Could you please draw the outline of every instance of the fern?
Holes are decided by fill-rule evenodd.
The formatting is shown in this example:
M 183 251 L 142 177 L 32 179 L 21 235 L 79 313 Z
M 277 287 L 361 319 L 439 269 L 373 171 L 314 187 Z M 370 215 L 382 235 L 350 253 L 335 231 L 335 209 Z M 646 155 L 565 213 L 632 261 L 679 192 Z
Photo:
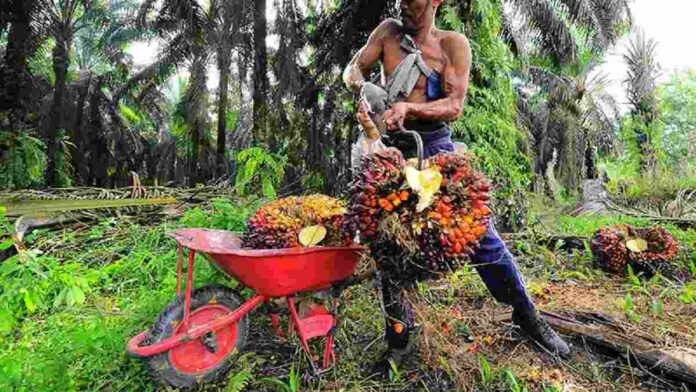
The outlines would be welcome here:
M 0 148 L 9 152 L 0 156 L 0 188 L 26 188 L 34 186 L 39 186 L 43 184 L 43 175 L 46 164 L 45 146 L 43 142 L 26 131 L 2 131 L 0 134 Z
M 252 377 L 251 369 L 246 368 L 236 373 L 231 377 L 229 379 L 225 392 L 240 392 L 248 387 Z

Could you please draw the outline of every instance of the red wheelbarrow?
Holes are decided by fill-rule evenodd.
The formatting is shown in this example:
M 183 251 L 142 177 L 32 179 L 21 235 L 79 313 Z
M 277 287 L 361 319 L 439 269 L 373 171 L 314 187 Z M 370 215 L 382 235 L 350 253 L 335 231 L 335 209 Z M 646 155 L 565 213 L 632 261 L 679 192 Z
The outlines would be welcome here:
M 131 339 L 127 346 L 128 353 L 146 360 L 151 373 L 160 382 L 175 387 L 188 387 L 198 384 L 216 381 L 225 376 L 232 366 L 231 356 L 244 346 L 248 328 L 248 314 L 258 306 L 275 298 L 285 298 L 290 313 L 288 331 L 297 335 L 303 350 L 308 354 L 313 370 L 317 372 L 334 364 L 333 340 L 337 319 L 334 312 L 341 289 L 360 280 L 353 277 L 364 247 L 356 245 L 345 247 L 319 247 L 265 250 L 242 249 L 240 239 L 235 233 L 219 230 L 197 229 L 180 229 L 167 234 L 178 242 L 178 250 L 176 298 L 158 318 L 154 326 Z M 194 257 L 196 252 L 202 254 L 223 272 L 257 293 L 245 302 L 232 289 L 219 286 L 207 286 L 193 291 Z M 333 299 L 331 309 L 312 303 L 309 310 L 302 315 L 297 310 L 294 296 L 299 293 L 320 291 L 333 288 Z M 326 338 L 321 365 L 311 351 L 308 340 L 321 337 Z M 185 288 L 182 296 L 182 287 L 184 248 L 188 248 Z M 276 332 L 281 333 L 277 313 L 271 312 L 271 321 Z

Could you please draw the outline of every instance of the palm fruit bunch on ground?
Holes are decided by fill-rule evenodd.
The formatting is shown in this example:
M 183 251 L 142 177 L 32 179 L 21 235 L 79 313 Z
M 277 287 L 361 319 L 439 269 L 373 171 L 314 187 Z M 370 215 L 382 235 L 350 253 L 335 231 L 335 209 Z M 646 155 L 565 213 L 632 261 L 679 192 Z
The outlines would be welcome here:
M 590 244 L 591 249 L 595 258 L 595 265 L 600 268 L 613 273 L 619 273 L 625 270 L 625 267 L 628 263 L 628 250 L 625 245 L 629 238 L 628 225 L 618 225 L 616 226 L 605 227 L 596 231 Z
M 626 265 L 630 265 L 636 273 L 651 275 L 666 268 L 671 260 L 676 256 L 678 249 L 678 243 L 668 231 L 661 227 L 635 228 L 627 224 L 602 228 L 596 231 L 591 242 L 591 249 L 595 257 L 595 262 L 597 266 L 610 272 L 619 274 L 625 272 Z
M 242 238 L 242 246 L 255 249 L 276 249 L 302 247 L 300 233 L 307 228 L 324 228 L 315 236 L 313 232 L 309 234 L 320 240 L 320 245 L 327 246 L 341 246 L 351 244 L 352 236 L 342 234 L 343 220 L 346 209 L 343 201 L 324 195 L 316 194 L 302 197 L 290 197 L 278 199 L 258 209 L 250 219 Z M 312 239 L 312 243 L 318 242 Z
M 351 185 L 351 195 L 346 222 L 350 230 L 359 230 L 361 242 L 369 245 L 373 257 L 377 262 L 382 272 L 388 274 L 391 279 L 404 284 L 435 278 L 443 272 L 454 270 L 468 260 L 478 247 L 478 240 L 486 231 L 491 210 L 488 206 L 490 185 L 483 175 L 472 168 L 472 156 L 458 153 L 443 153 L 424 161 L 424 171 L 416 170 L 414 161 L 405 162 L 400 152 L 395 149 L 387 149 L 365 156 L 361 170 Z
M 638 228 L 634 230 L 636 237 L 645 240 L 644 249 L 640 247 L 644 246 L 639 243 L 639 252 L 629 251 L 629 255 L 630 263 L 636 273 L 642 273 L 650 276 L 659 271 L 664 271 L 675 257 L 678 252 L 678 242 L 668 231 L 661 227 L 651 227 L 649 228 Z

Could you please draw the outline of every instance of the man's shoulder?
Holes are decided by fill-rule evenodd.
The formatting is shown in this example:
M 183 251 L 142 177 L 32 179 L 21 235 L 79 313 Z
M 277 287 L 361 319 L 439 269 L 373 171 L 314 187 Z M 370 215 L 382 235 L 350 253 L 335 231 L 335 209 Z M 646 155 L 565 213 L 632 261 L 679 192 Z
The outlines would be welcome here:
M 388 35 L 396 35 L 399 33 L 402 26 L 402 22 L 397 19 L 393 18 L 387 18 L 379 24 L 376 30 L 380 30 Z
M 465 34 L 457 32 L 452 31 L 448 31 L 440 30 L 441 38 L 441 44 L 444 50 L 459 50 L 465 48 L 469 48 L 470 44 L 468 39 Z

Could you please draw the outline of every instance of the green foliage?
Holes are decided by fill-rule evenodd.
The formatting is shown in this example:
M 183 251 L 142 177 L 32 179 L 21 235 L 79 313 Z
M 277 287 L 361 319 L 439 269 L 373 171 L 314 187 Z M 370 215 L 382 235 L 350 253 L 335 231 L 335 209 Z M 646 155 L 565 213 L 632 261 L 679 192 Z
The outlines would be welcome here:
M 0 263 L 0 377 L 0 390 L 97 390 L 107 386 L 115 390 L 152 390 L 154 385 L 147 376 L 141 361 L 124 356 L 124 341 L 151 325 L 156 317 L 173 297 L 176 280 L 176 259 L 175 242 L 164 234 L 177 227 L 166 223 L 153 228 L 143 228 L 126 221 L 111 220 L 97 225 L 102 236 L 106 230 L 124 231 L 125 239 L 103 242 L 77 243 L 71 230 L 62 234 L 50 234 L 54 239 L 70 245 L 63 251 L 49 255 L 30 248 Z M 201 223 L 206 226 L 241 231 L 247 218 L 255 209 L 255 201 L 237 200 L 216 200 L 206 213 L 196 208 L 182 219 L 181 224 L 188 226 L 196 216 L 206 216 Z M 196 287 L 213 283 L 231 284 L 227 278 L 197 257 L 194 281 Z M 229 388 L 240 390 L 252 379 L 246 367 L 230 379 Z M 0 239 L 13 229 L 0 215 Z
M 274 198 L 276 195 L 276 190 L 283 178 L 287 157 L 278 154 L 270 153 L 259 147 L 253 147 L 240 151 L 235 158 L 237 165 L 237 172 L 235 180 L 235 186 L 237 194 L 241 196 L 256 194 L 261 195 L 267 198 Z
M 508 383 L 509 388 L 510 392 L 528 392 L 528 389 L 524 386 L 520 384 L 513 372 L 509 369 L 505 369 L 503 372 L 503 377 Z
M 673 74 L 668 82 L 658 87 L 657 93 L 658 99 L 658 108 L 661 120 L 664 124 L 664 130 L 662 144 L 664 148 L 667 167 L 686 166 L 696 167 L 696 152 L 695 148 L 696 142 L 696 70 L 691 70 L 682 74 Z
M 696 280 L 692 280 L 692 281 L 684 285 L 681 292 L 678 297 L 679 301 L 686 304 L 696 304 Z
M 243 200 L 236 205 L 231 203 L 229 199 L 216 199 L 212 201 L 209 211 L 198 207 L 186 211 L 180 222 L 185 226 L 190 227 L 198 227 L 229 230 L 235 232 L 242 232 L 245 228 L 248 219 L 258 207 L 260 201 L 252 198 L 247 200 Z
M 55 39 L 51 37 L 44 40 L 37 48 L 33 56 L 27 59 L 27 65 L 30 75 L 41 78 L 47 81 L 50 85 L 54 85 L 56 78 L 53 68 L 52 51 L 55 46 Z
M 57 147 L 55 159 L 55 164 L 57 169 L 56 174 L 56 187 L 72 187 L 72 176 L 73 170 L 71 156 L 72 155 L 71 150 L 75 150 L 75 145 L 70 141 L 64 130 L 59 130 L 57 136 Z
M 621 161 L 628 171 L 632 172 L 638 175 L 646 160 L 653 156 L 656 161 L 650 163 L 651 174 L 653 175 L 663 167 L 665 156 L 662 149 L 663 143 L 662 139 L 664 126 L 660 121 L 654 121 L 650 123 L 646 123 L 638 115 L 627 115 L 622 121 L 619 134 L 619 138 L 622 143 L 623 149 L 623 153 Z
M 321 193 L 324 187 L 324 180 L 323 176 L 319 173 L 315 172 L 310 172 L 301 178 L 302 188 L 308 193 Z
M 42 185 L 44 180 L 43 176 L 45 171 L 46 161 L 45 146 L 43 142 L 37 138 L 32 133 L 25 131 L 0 131 L 0 149 L 8 152 L 0 156 L 0 188 L 7 188 L 12 189 L 27 188 Z
M 657 177 L 644 177 L 637 174 L 637 166 L 632 164 L 626 165 L 623 160 L 616 161 L 605 161 L 598 165 L 607 172 L 609 179 L 607 190 L 616 198 L 632 204 L 651 199 L 663 201 L 674 199 L 680 190 L 696 188 L 696 168 L 686 168 L 684 173 L 678 174 L 673 171 L 674 166 L 665 166 L 659 170 Z
M 262 380 L 273 384 L 277 387 L 277 392 L 299 392 L 301 385 L 301 372 L 295 368 L 294 362 L 291 367 L 287 383 L 277 378 L 265 378 Z
M 486 357 L 479 353 L 478 352 L 477 356 L 480 367 L 479 370 L 479 374 L 484 385 L 487 385 L 493 382 L 494 376 L 493 371 Z
M 441 25 L 446 29 L 467 33 L 473 54 L 473 63 L 472 82 L 469 87 L 468 98 L 461 118 L 452 125 L 455 136 L 466 144 L 479 158 L 485 172 L 493 181 L 496 201 L 495 209 L 497 213 L 504 215 L 511 227 L 519 227 L 526 213 L 521 191 L 529 184 L 530 163 L 528 158 L 522 151 L 522 133 L 515 127 L 515 98 L 511 84 L 513 61 L 513 57 L 504 41 L 500 38 L 501 26 L 501 6 L 499 2 L 487 0 L 473 2 L 473 26 L 467 26 L 457 13 L 457 8 L 443 5 Z
M 254 369 L 254 363 L 248 359 L 252 356 L 251 352 L 235 358 L 236 363 L 242 365 L 240 370 L 237 371 L 228 377 L 228 381 L 226 387 L 224 388 L 224 392 L 241 392 L 247 390 L 248 387 L 253 378 L 252 373 Z

